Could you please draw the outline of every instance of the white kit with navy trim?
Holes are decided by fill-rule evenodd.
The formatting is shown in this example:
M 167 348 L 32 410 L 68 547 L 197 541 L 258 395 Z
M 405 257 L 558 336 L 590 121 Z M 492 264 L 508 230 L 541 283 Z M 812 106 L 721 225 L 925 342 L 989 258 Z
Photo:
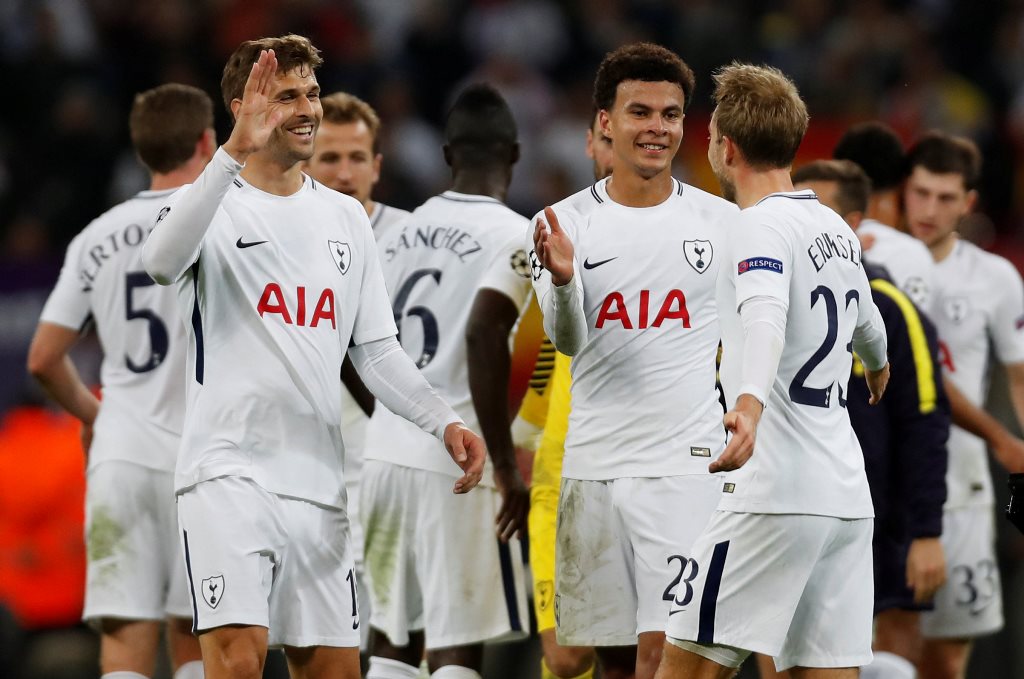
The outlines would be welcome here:
M 104 354 L 101 370 L 102 404 L 94 426 L 94 436 L 88 460 L 90 469 L 107 460 L 123 460 L 161 471 L 173 471 L 183 424 L 185 405 L 185 349 L 187 341 L 173 291 L 157 285 L 144 270 L 141 260 L 142 247 L 160 210 L 173 190 L 142 192 L 93 220 L 69 245 L 60 277 L 43 310 L 40 320 L 77 330 L 94 321 Z
M 529 265 L 520 240 L 528 221 L 494 198 L 448 191 L 427 201 L 398 226 L 387 231 L 379 241 L 381 265 L 394 308 L 394 316 L 402 346 L 419 367 L 424 377 L 472 430 L 480 430 L 470 392 L 465 334 L 476 292 L 483 288 L 493 289 L 509 298 L 521 310 L 529 297 Z M 436 439 L 378 403 L 367 429 L 365 457 L 458 477 L 463 474 Z M 493 484 L 489 458 L 482 483 Z
M 738 308 L 752 298 L 769 298 L 787 309 L 784 348 L 759 426 L 753 455 L 740 470 L 728 473 L 719 510 L 758 513 L 812 514 L 852 519 L 874 516 L 860 445 L 851 427 L 845 401 L 852 363 L 851 340 L 856 327 L 867 327 L 877 315 L 862 264 L 861 247 L 856 235 L 838 215 L 820 204 L 812 191 L 771 194 L 742 212 L 731 228 L 718 285 L 723 341 L 721 378 L 727 404 L 733 408 L 741 388 L 744 333 Z
M 202 177 L 211 205 L 188 205 L 188 210 L 206 209 L 214 214 L 187 271 L 177 279 L 180 308 L 188 326 L 187 414 L 175 485 L 179 494 L 203 481 L 225 476 L 248 477 L 270 492 L 333 507 L 345 507 L 339 373 L 348 344 L 364 344 L 392 336 L 396 332 L 369 221 L 361 204 L 302 175 L 302 188 L 288 197 L 268 194 L 250 185 L 237 174 L 241 167 L 221 148 Z M 196 184 L 178 191 L 164 209 L 171 211 Z M 223 198 L 214 206 L 215 191 L 223 191 Z
M 716 388 L 716 357 L 720 335 L 715 290 L 726 223 L 738 213 L 735 206 L 715 196 L 674 180 L 671 195 L 658 206 L 638 208 L 617 204 L 607 193 L 610 177 L 552 206 L 575 251 L 573 284 L 582 290 L 582 308 L 571 313 L 585 316 L 586 341 L 572 359 L 572 409 L 566 441 L 563 474 L 564 478 L 591 480 L 707 473 L 708 465 L 724 448 L 723 412 Z M 533 250 L 533 226 L 526 237 L 530 251 L 534 287 L 545 315 L 546 328 L 553 320 L 553 289 L 550 273 L 541 267 Z

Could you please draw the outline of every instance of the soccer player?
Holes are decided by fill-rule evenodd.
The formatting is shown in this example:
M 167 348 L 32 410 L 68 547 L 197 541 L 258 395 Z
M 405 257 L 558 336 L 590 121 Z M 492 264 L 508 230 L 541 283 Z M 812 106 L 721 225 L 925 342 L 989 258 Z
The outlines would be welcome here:
M 367 387 L 386 405 L 444 440 L 449 453 L 466 470 L 453 489 L 463 494 L 478 482 L 485 453 L 482 443 L 428 385 L 399 346 L 370 224 L 361 204 L 302 175 L 300 163 L 311 156 L 322 113 L 314 70 L 321 62 L 318 52 L 305 37 L 292 35 L 243 42 L 226 62 L 221 93 L 235 123 L 230 136 L 195 183 L 175 194 L 163 209 L 142 253 L 146 269 L 159 284 L 176 283 L 189 334 L 185 428 L 176 470 L 178 515 L 195 616 L 207 679 L 260 677 L 268 646 L 283 646 L 293 677 L 359 677 L 359 631 L 354 562 L 346 511 L 338 374 L 347 348 Z
M 438 453 L 438 444 L 385 408 L 377 407 L 368 427 L 362 501 L 373 632 L 368 679 L 415 678 L 424 649 L 433 677 L 449 679 L 480 677 L 484 641 L 517 639 L 529 634 L 525 584 L 517 535 L 525 524 L 529 495 L 517 468 L 511 442 L 508 396 L 510 332 L 529 295 L 529 262 L 519 240 L 527 221 L 503 204 L 519 152 L 516 124 L 504 99 L 492 86 L 477 84 L 462 90 L 449 112 L 445 127 L 444 158 L 452 169 L 452 189 L 434 197 L 415 210 L 401 228 L 381 241 L 383 275 L 391 292 L 402 344 L 435 389 L 452 403 L 464 421 L 481 426 L 491 455 L 481 488 L 470 497 L 454 497 L 446 490 L 459 470 Z
M 530 492 L 529 531 L 531 572 L 533 577 L 535 613 L 543 651 L 541 679 L 587 679 L 593 675 L 594 653 L 590 646 L 562 646 L 557 643 L 554 598 L 557 511 L 566 435 L 568 431 L 571 402 L 570 357 L 554 351 L 553 368 L 547 385 L 545 414 L 539 425 L 543 427 L 534 459 Z M 593 161 L 595 182 L 611 175 L 613 159 L 612 142 L 601 130 L 600 118 L 596 110 L 586 135 L 586 153 Z M 528 390 L 521 413 L 525 411 L 534 394 Z M 615 672 L 615 667 L 605 667 L 605 677 Z M 626 673 L 630 675 L 632 668 L 626 667 Z
M 688 66 L 673 52 L 651 43 L 636 43 L 607 54 L 598 71 L 593 91 L 602 133 L 612 140 L 612 176 L 544 210 L 530 231 L 534 285 L 544 316 L 545 331 L 558 350 L 572 357 L 572 398 L 558 510 L 555 592 L 557 641 L 567 646 L 638 647 L 629 658 L 639 679 L 651 679 L 659 662 L 669 601 L 688 587 L 692 564 L 689 549 L 718 502 L 721 480 L 708 473 L 708 462 L 716 458 L 726 443 L 714 376 L 719 332 L 715 293 L 723 221 L 735 215 L 735 208 L 723 200 L 673 179 L 670 166 L 682 139 L 684 110 L 693 95 L 694 77 Z
M 185 413 L 184 372 L 187 341 L 173 291 L 158 288 L 142 267 L 141 248 L 162 204 L 175 189 L 197 178 L 215 150 L 212 101 L 201 89 L 170 83 L 136 95 L 129 120 L 132 143 L 150 174 L 150 189 L 109 210 L 87 226 L 70 244 L 60 277 L 44 308 L 29 354 L 28 369 L 63 407 L 82 421 L 88 456 L 86 531 L 88 562 L 84 619 L 95 625 L 101 634 L 101 673 L 122 678 L 151 676 L 155 669 L 162 620 L 167 618 L 168 648 L 176 679 L 202 678 L 199 645 L 191 634 L 192 613 L 176 521 L 173 474 Z M 67 354 L 90 322 L 95 323 L 103 350 L 102 405 L 82 382 Z
M 920 611 L 931 609 L 931 598 L 945 580 L 945 561 L 941 542 L 943 505 L 946 495 L 947 441 L 951 418 L 937 359 L 938 343 L 935 327 L 888 278 L 884 269 L 870 265 L 871 250 L 864 252 L 873 299 L 885 322 L 892 372 L 885 400 L 880 407 L 869 406 L 861 364 L 856 360 L 847 403 L 852 425 L 864 452 L 865 466 L 875 511 L 875 529 L 872 543 L 875 581 L 875 635 L 873 663 L 862 670 L 862 676 L 883 679 L 913 678 L 921 653 Z M 868 206 L 870 182 L 861 169 L 851 161 L 818 161 L 802 166 L 792 174 L 795 188 L 813 190 L 821 203 L 835 210 L 857 233 Z
M 958 238 L 956 228 L 976 204 L 981 158 L 977 147 L 969 140 L 936 132 L 925 135 L 908 151 L 909 174 L 903 195 L 907 222 L 912 234 L 927 245 L 937 264 L 937 297 L 933 319 L 939 331 L 941 355 L 945 378 L 954 383 L 974 407 L 991 420 L 983 411 L 989 362 L 994 358 L 1003 366 L 1009 379 L 1010 395 L 1019 422 L 1024 420 L 1024 292 L 1020 275 L 1010 262 Z M 1000 578 L 995 558 L 994 498 L 983 437 L 979 438 L 960 426 L 952 428 L 949 443 L 948 497 L 945 506 L 942 542 L 947 554 L 948 582 L 936 595 L 935 610 L 922 615 L 922 629 L 926 640 L 920 669 L 923 676 L 941 679 L 964 676 L 973 638 L 1000 630 L 1003 625 Z M 1014 447 L 993 446 L 993 452 L 1002 465 L 1013 472 L 1024 471 L 1024 460 Z
M 855 350 L 862 359 L 874 403 L 881 397 L 888 377 L 885 333 L 862 266 L 860 245 L 854 233 L 837 214 L 819 203 L 811 191 L 794 192 L 789 169 L 807 127 L 807 111 L 793 83 L 775 68 L 733 64 L 716 72 L 708 158 L 726 197 L 735 200 L 743 211 L 731 226 L 718 288 L 723 332 L 722 384 L 730 410 L 724 418 L 732 439 L 712 469 L 727 471 L 721 503 L 691 551 L 694 565 L 676 591 L 666 631 L 668 639 L 658 677 L 731 677 L 750 650 L 773 656 L 778 671 L 797 666 L 801 677 L 853 678 L 871 658 L 872 582 L 871 543 L 873 511 L 861 450 L 846 413 L 847 388 Z
M 314 180 L 358 200 L 365 209 L 378 242 L 408 216 L 409 212 L 372 200 L 371 193 L 380 176 L 382 160 L 379 138 L 381 122 L 373 108 L 364 101 L 348 93 L 338 92 L 321 98 L 323 119 L 318 130 L 313 157 L 305 163 L 305 172 Z M 367 403 L 365 386 L 354 382 L 350 358 L 346 358 L 342 375 L 346 387 L 342 393 L 342 429 L 345 446 L 345 478 L 360 605 L 365 619 L 370 617 L 369 598 L 364 577 L 362 522 L 359 517 L 361 473 L 366 426 L 373 409 L 372 397 Z M 361 646 L 365 651 L 368 641 L 369 625 L 363 625 Z
M 833 158 L 855 162 L 871 180 L 871 192 L 867 209 L 857 228 L 858 235 L 869 243 L 864 256 L 871 262 L 887 269 L 896 285 L 927 313 L 931 313 L 932 292 L 935 286 L 935 265 L 926 248 L 913 237 L 895 228 L 900 221 L 900 192 L 905 175 L 905 157 L 902 141 L 892 129 L 880 122 L 867 122 L 853 126 L 844 133 L 833 151 Z

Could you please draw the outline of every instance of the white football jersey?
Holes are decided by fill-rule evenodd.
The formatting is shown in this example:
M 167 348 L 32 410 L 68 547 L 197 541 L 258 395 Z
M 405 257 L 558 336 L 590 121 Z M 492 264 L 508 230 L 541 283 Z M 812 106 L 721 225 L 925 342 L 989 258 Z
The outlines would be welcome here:
M 984 251 L 972 243 L 959 240 L 950 255 L 936 265 L 938 285 L 934 317 L 940 340 L 940 353 L 944 377 L 951 380 L 975 406 L 984 407 L 987 394 L 990 363 L 993 356 L 1003 365 L 1024 362 L 1024 285 L 1016 268 L 1006 259 Z M 952 426 L 947 446 L 949 454 L 946 509 L 975 505 L 991 505 L 994 501 L 985 442 L 957 426 Z
M 716 359 L 720 335 L 715 289 L 724 238 L 724 222 L 738 214 L 734 204 L 673 179 L 672 195 L 656 207 L 632 208 L 617 203 L 607 195 L 608 178 L 552 206 L 562 228 L 574 245 L 574 270 L 583 286 L 583 309 L 588 327 L 586 343 L 571 360 L 572 402 L 563 466 L 563 477 L 584 480 L 706 474 L 708 465 L 724 448 L 723 411 L 716 385 Z M 540 266 L 532 249 L 533 228 L 526 237 L 530 245 L 534 285 L 539 301 L 551 294 L 551 274 Z
M 930 315 L 934 313 L 932 306 L 936 287 L 935 263 L 928 248 L 916 238 L 875 220 L 865 219 L 858 225 L 857 236 L 870 236 L 875 240 L 868 250 L 864 251 L 864 257 L 867 262 L 884 267 L 890 274 L 894 282 L 921 310 Z
M 78 330 L 93 318 L 104 354 L 101 370 L 102 399 L 89 456 L 89 467 L 108 460 L 126 460 L 155 470 L 173 471 L 184 419 L 186 337 L 173 291 L 157 285 L 145 271 L 141 261 L 142 246 L 161 207 L 173 190 L 142 192 L 92 221 L 71 243 L 58 281 L 43 310 L 40 320 Z
M 744 466 L 728 475 L 719 509 L 738 512 L 811 514 L 845 518 L 869 518 L 874 515 L 860 444 L 851 426 L 845 400 L 852 363 L 851 342 L 855 328 L 870 321 L 875 312 L 869 284 L 861 264 L 861 248 L 857 236 L 835 212 L 819 203 L 815 194 L 809 191 L 771 194 L 743 212 L 730 230 L 727 257 L 723 260 L 718 292 L 723 333 L 722 382 L 729 409 L 734 408 L 740 386 L 744 336 L 738 308 L 747 300 L 760 296 L 775 298 L 787 307 L 787 323 L 781 360 L 759 426 L 753 455 Z
M 401 344 L 439 395 L 454 409 L 470 429 L 480 430 L 470 392 L 465 334 L 474 298 L 481 288 L 491 288 L 507 296 L 521 310 L 529 297 L 529 262 L 520 242 L 528 221 L 494 198 L 447 191 L 418 207 L 403 224 L 380 241 L 381 264 L 393 305 Z M 438 440 L 378 404 L 367 430 L 365 459 L 375 459 L 459 477 L 463 474 Z M 482 483 L 493 484 L 490 459 Z
M 188 406 L 175 483 L 179 493 L 205 480 L 227 475 L 248 477 L 270 492 L 344 508 L 340 367 L 350 343 L 364 344 L 396 334 L 370 223 L 361 204 L 304 176 L 301 189 L 289 196 L 275 196 L 253 187 L 239 176 L 234 178 L 205 235 L 193 267 L 178 281 L 179 303 L 190 333 L 187 376 Z M 171 198 L 170 210 L 186 189 Z
M 342 386 L 342 429 L 345 446 L 345 482 L 351 496 L 360 479 L 366 426 L 369 420 L 347 388 Z M 369 218 L 374 235 L 379 247 L 381 238 L 395 229 L 409 216 L 410 212 L 377 202 Z M 350 514 L 357 512 L 359 508 L 350 504 Z M 356 547 L 361 550 L 361 544 Z

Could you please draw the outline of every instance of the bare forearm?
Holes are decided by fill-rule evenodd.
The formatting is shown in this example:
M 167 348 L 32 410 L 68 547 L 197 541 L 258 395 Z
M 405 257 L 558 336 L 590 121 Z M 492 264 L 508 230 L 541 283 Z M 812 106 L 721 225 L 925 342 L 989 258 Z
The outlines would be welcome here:
M 501 328 L 490 328 L 467 332 L 469 382 L 473 403 L 490 456 L 496 469 L 515 467 L 514 447 L 511 434 L 508 393 L 511 364 L 507 336 L 502 337 Z
M 949 401 L 953 423 L 965 430 L 985 440 L 989 445 L 993 445 L 998 439 L 1008 433 L 1003 425 L 987 412 L 970 402 L 968 398 L 953 384 L 952 380 L 947 379 L 943 382 Z
M 70 358 L 66 356 L 43 369 L 34 371 L 33 376 L 50 396 L 67 411 L 86 425 L 92 425 L 98 413 L 100 403 L 84 383 Z

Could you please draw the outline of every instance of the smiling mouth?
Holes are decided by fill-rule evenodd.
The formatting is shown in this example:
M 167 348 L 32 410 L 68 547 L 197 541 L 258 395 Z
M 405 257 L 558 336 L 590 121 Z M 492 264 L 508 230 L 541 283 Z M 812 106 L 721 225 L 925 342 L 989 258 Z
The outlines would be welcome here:
M 289 133 L 302 139 L 308 140 L 312 138 L 313 130 L 314 129 L 312 123 L 307 125 L 299 126 L 288 130 Z
M 666 145 L 649 143 L 639 143 L 638 146 L 642 149 L 646 151 L 653 152 L 660 152 L 665 150 L 668 148 Z

